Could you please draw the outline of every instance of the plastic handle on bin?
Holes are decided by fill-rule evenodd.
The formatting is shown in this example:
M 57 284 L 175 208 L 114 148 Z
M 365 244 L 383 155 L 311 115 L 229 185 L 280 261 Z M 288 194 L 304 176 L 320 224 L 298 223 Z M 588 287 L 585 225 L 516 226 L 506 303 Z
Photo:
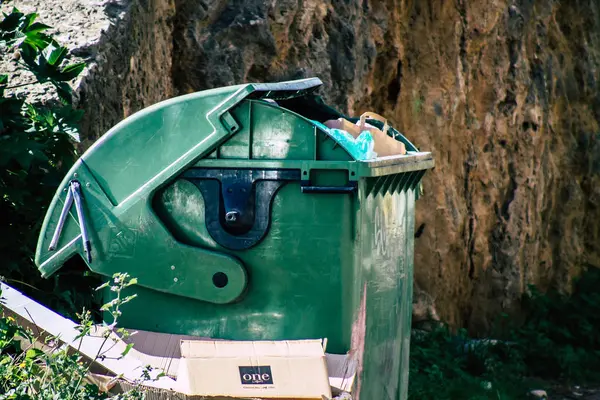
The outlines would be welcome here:
M 301 186 L 301 193 L 327 194 L 341 194 L 354 193 L 357 189 L 357 183 L 352 181 L 349 185 L 345 186 L 312 186 L 303 183 Z

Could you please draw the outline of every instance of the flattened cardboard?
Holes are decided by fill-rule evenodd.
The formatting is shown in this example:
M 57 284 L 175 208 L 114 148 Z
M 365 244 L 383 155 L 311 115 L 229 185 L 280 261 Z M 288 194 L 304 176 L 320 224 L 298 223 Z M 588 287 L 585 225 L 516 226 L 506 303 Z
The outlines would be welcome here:
M 88 381 L 95 383 L 104 391 L 115 393 L 121 393 L 136 387 L 144 390 L 148 400 L 219 400 L 227 397 L 188 396 L 183 393 L 175 391 L 177 374 L 181 357 L 181 348 L 180 344 L 182 340 L 195 341 L 207 340 L 213 343 L 222 341 L 218 339 L 208 339 L 190 336 L 130 330 L 131 336 L 124 339 L 111 332 L 111 339 L 104 352 L 105 358 L 95 360 L 92 365 L 92 373 L 87 377 Z M 0 282 L 2 293 L 0 314 L 14 317 L 20 325 L 30 328 L 40 340 L 32 345 L 44 350 L 48 347 L 43 344 L 43 338 L 50 336 L 59 338 L 59 342 L 67 345 L 74 349 L 78 349 L 87 362 L 93 360 L 104 341 L 103 333 L 105 328 L 100 326 L 94 327 L 92 334 L 81 340 L 74 339 L 79 333 L 74 322 L 65 318 L 31 299 L 6 284 Z M 342 391 L 349 392 L 354 382 L 355 367 L 352 360 L 346 355 L 325 354 L 326 367 L 329 371 L 329 384 L 336 395 Z M 140 376 L 145 364 L 154 367 L 152 375 L 157 375 L 163 372 L 168 375 L 155 380 L 141 381 Z M 135 345 L 125 357 L 120 357 L 129 342 Z M 324 353 L 320 341 L 314 341 L 319 343 L 319 354 Z M 317 347 L 311 348 L 316 351 Z
M 208 338 L 204 338 L 186 335 L 179 335 L 153 332 L 138 330 L 126 330 L 130 336 L 120 338 L 127 344 L 133 344 L 134 353 L 131 353 L 132 357 L 137 359 L 146 365 L 150 365 L 154 368 L 158 368 L 162 370 L 169 376 L 176 377 L 180 358 L 181 358 L 180 345 L 180 340 L 211 340 Z
M 60 342 L 78 351 L 83 356 L 88 360 L 93 360 L 96 368 L 131 382 L 138 382 L 142 380 L 145 364 L 130 354 L 136 351 L 132 350 L 125 357 L 121 356 L 127 345 L 112 331 L 108 341 L 103 337 L 104 327 L 95 327 L 90 335 L 76 340 L 79 333 L 74 322 L 65 318 L 22 294 L 13 288 L 0 282 L 3 303 L 1 313 L 6 316 L 12 316 L 22 326 L 31 328 L 35 335 L 42 338 L 50 336 L 57 337 Z M 144 386 L 166 389 L 172 389 L 175 385 L 175 380 L 165 376 L 159 377 L 160 370 L 156 369 L 150 373 L 152 379 L 143 381 Z M 98 354 L 100 348 L 104 357 L 94 360 Z
M 325 396 L 330 399 L 331 394 L 323 345 L 321 340 L 278 341 L 221 341 L 181 340 L 181 359 L 179 365 L 176 390 L 188 395 L 221 396 L 236 398 L 287 399 L 313 399 L 320 400 Z

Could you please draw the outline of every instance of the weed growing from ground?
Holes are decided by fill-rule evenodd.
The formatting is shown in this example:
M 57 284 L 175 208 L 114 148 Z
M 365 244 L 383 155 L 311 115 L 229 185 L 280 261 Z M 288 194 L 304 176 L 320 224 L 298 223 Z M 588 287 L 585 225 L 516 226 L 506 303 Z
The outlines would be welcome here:
M 145 394 L 140 389 L 139 384 L 132 390 L 126 393 L 117 395 L 101 392 L 97 386 L 86 379 L 94 361 L 102 358 L 106 351 L 106 345 L 110 339 L 110 333 L 115 330 L 123 336 L 127 331 L 116 329 L 121 306 L 134 299 L 135 295 L 122 298 L 121 293 L 125 288 L 135 284 L 136 280 L 130 278 L 128 274 L 117 274 L 98 289 L 108 288 L 116 294 L 116 299 L 105 305 L 102 309 L 114 317 L 112 323 L 104 326 L 104 341 L 93 360 L 87 360 L 78 353 L 64 344 L 57 337 L 36 338 L 31 331 L 21 328 L 12 317 L 0 318 L 0 400 L 94 400 L 98 399 L 129 400 L 142 400 Z M 81 314 L 81 322 L 77 327 L 79 334 L 75 340 L 81 339 L 90 334 L 94 328 L 89 312 L 84 310 Z M 139 381 L 149 379 L 149 372 L 144 372 Z M 123 358 L 129 351 L 132 346 L 127 346 L 121 355 Z M 43 344 L 44 350 L 40 349 L 39 343 Z

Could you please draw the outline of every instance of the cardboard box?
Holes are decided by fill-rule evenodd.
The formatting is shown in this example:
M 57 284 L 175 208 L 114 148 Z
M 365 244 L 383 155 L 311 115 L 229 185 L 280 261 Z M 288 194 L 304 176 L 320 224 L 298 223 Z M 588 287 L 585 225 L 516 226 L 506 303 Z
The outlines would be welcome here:
M 188 395 L 221 396 L 237 398 L 258 397 L 262 399 L 310 399 L 321 400 L 324 396 L 331 399 L 331 394 L 323 345 L 321 340 L 278 341 L 256 341 L 252 342 L 232 341 L 182 340 L 176 390 Z

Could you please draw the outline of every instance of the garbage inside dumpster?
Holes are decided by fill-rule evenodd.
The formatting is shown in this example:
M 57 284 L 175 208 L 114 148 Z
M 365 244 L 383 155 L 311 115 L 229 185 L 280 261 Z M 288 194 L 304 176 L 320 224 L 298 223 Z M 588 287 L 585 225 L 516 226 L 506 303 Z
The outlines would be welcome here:
M 365 132 L 369 132 L 373 139 L 374 145 L 373 149 L 377 156 L 382 157 L 397 155 L 402 155 L 406 154 L 405 144 L 388 135 L 389 128 L 387 119 L 377 114 L 368 112 L 361 115 L 360 119 L 354 124 L 343 118 L 325 121 L 324 125 L 331 129 L 335 129 L 344 131 L 357 138 Z M 367 119 L 373 119 L 383 123 L 383 128 L 380 129 L 366 122 Z
M 324 103 L 316 91 L 323 83 L 315 78 L 289 82 L 246 84 L 203 91 L 173 98 L 146 108 L 118 123 L 82 155 L 61 183 L 47 213 L 40 234 L 35 261 L 44 277 L 54 274 L 69 258 L 80 257 L 90 270 L 109 279 L 114 273 L 126 272 L 139 282 L 124 291 L 123 296 L 135 293 L 138 299 L 123 306 L 120 323 L 128 329 L 238 341 L 328 339 L 328 353 L 350 356 L 358 365 L 362 398 L 406 397 L 411 313 L 415 204 L 421 179 L 434 163 L 430 152 L 421 152 L 384 119 L 371 111 L 356 118 L 347 117 Z M 325 125 L 340 118 L 354 125 L 347 136 Z M 76 192 L 81 198 L 81 208 L 73 207 L 67 196 Z M 104 294 L 106 303 L 116 295 L 107 290 Z
M 374 151 L 374 147 L 375 143 L 370 132 L 364 131 L 355 137 L 351 135 L 348 131 L 342 129 L 330 128 L 323 124 L 317 121 L 313 121 L 316 126 L 320 128 L 330 136 L 346 150 L 347 150 L 350 155 L 358 161 L 363 161 L 373 159 L 377 157 L 377 155 Z

